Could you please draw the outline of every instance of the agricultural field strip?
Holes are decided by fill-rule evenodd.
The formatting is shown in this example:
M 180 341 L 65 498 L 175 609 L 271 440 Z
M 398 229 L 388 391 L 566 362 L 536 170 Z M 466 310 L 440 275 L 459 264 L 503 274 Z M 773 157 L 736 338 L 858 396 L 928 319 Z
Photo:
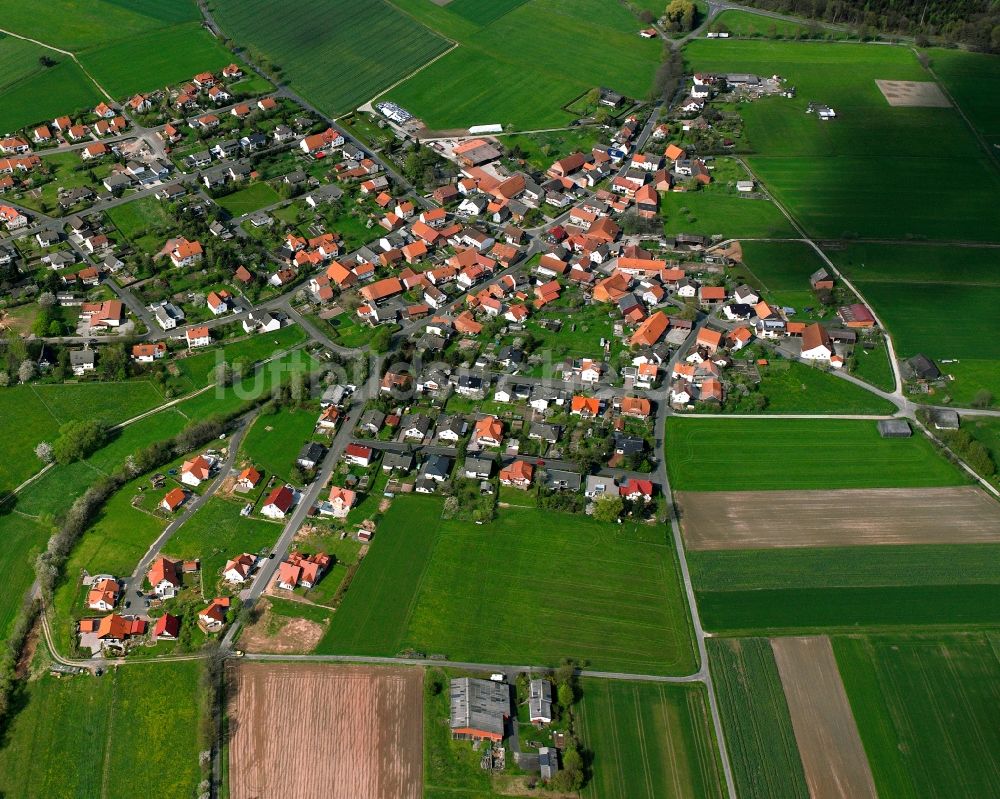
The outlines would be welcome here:
M 811 796 L 842 797 L 846 799 L 877 799 L 873 777 L 837 666 L 830 639 L 825 637 L 771 639 L 771 645 L 788 705 L 793 729 L 801 757 L 807 785 Z
M 681 509 L 681 524 L 687 546 L 693 550 L 752 549 L 775 547 L 833 547 L 894 544 L 939 544 L 1000 542 L 1000 505 L 980 489 L 969 486 L 953 488 L 892 489 L 862 489 L 747 492 L 678 492 L 674 495 Z
M 237 691 L 230 711 L 236 722 L 230 749 L 231 799 L 245 799 L 291 791 L 303 799 L 353 799 L 359 795 L 379 799 L 419 799 L 422 788 L 423 673 L 418 670 L 363 667 L 331 668 L 320 666 L 255 664 L 237 666 Z M 277 736 L 272 731 L 292 717 L 296 722 Z M 320 704 L 312 698 L 323 695 L 329 700 Z M 284 765 L 279 770 L 269 766 L 277 761 Z

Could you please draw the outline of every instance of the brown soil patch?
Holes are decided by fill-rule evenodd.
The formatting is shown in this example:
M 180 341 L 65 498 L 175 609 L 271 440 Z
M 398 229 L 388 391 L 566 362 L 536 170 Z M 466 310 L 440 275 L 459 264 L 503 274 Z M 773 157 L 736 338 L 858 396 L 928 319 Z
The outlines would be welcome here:
M 41 618 L 40 613 L 36 618 L 35 622 L 27 635 L 18 660 L 15 666 L 15 676 L 19 679 L 25 679 L 29 676 L 31 664 L 38 646 L 41 634 Z
M 230 795 L 232 799 L 417 799 L 422 796 L 422 670 L 416 669 L 286 664 L 242 663 L 235 671 L 236 692 L 231 705 L 230 756 Z
M 950 107 L 951 104 L 937 83 L 933 82 L 902 81 L 896 80 L 876 80 L 875 82 L 890 106 L 903 107 L 937 107 L 941 108 Z
M 248 652 L 276 654 L 305 654 L 313 651 L 327 630 L 328 625 L 301 618 L 287 618 L 273 613 L 269 602 L 263 597 L 260 601 L 264 609 L 257 621 L 242 632 L 240 639 L 240 647 Z
M 900 544 L 988 543 L 1000 541 L 1000 506 L 981 489 L 970 487 L 907 489 L 856 489 L 824 491 L 678 492 L 676 498 L 681 510 L 681 524 L 687 546 L 697 550 L 787 547 L 821 547 Z
M 801 757 L 810 796 L 819 799 L 835 797 L 846 799 L 876 799 L 877 795 L 870 769 L 828 637 L 774 638 L 771 643 L 789 710 L 794 733 Z

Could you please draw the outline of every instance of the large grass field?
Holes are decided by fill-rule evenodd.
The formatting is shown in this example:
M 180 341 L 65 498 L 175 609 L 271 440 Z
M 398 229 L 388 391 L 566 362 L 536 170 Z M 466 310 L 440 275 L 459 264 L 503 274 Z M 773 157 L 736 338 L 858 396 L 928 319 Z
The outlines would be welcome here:
M 67 57 L 40 49 L 34 57 L 36 61 L 41 54 L 52 55 L 60 64 L 36 73 L 0 90 L 0 130 L 11 131 L 64 114 L 74 114 L 78 111 L 91 108 L 103 99 L 97 88 L 79 67 Z
M 680 686 L 587 679 L 582 681 L 582 699 L 579 706 L 578 725 L 583 745 L 592 754 L 591 779 L 580 794 L 585 799 L 681 799 L 724 796 L 715 740 L 711 730 L 705 691 L 702 685 Z
M 187 22 L 182 24 L 117 41 L 82 53 L 79 57 L 82 64 L 113 97 L 123 97 L 182 82 L 203 71 L 217 72 L 234 60 L 232 54 L 198 22 Z
M 731 635 L 771 632 L 782 634 L 813 631 L 931 625 L 952 627 L 994 625 L 1000 621 L 1000 571 L 997 567 L 1000 545 L 926 545 L 714 551 L 690 551 L 688 561 L 705 628 Z
M 759 367 L 762 379 L 757 391 L 769 399 L 764 413 L 782 414 L 789 413 L 842 413 L 849 414 L 890 415 L 897 411 L 893 404 L 856 385 L 818 368 L 794 361 L 772 361 L 767 367 Z
M 729 755 L 739 796 L 745 799 L 767 799 L 778 796 L 803 799 L 808 796 L 803 770 L 792 728 L 788 708 L 768 639 L 750 638 L 746 639 L 711 639 L 706 642 Z
M 607 86 L 635 98 L 645 99 L 662 54 L 662 43 L 637 37 L 640 22 L 623 5 L 596 0 L 527 0 L 498 18 L 492 7 L 472 14 L 460 14 L 461 5 L 450 4 L 442 8 L 424 0 L 402 0 L 397 5 L 461 44 L 458 48 L 388 93 L 387 98 L 402 105 L 435 129 L 464 128 L 472 125 L 497 123 L 521 130 L 565 125 L 575 117 L 561 108 L 594 87 Z
M 448 42 L 383 0 L 296 0 L 279 4 L 264 0 L 213 0 L 210 5 L 221 28 L 241 45 L 261 53 L 281 67 L 285 78 L 297 92 L 328 114 L 341 115 L 363 103 L 447 49 Z M 331 66 L 339 77 L 331 78 Z
M 72 799 L 76 797 L 104 797 L 108 799 L 129 799 L 136 796 L 195 796 L 200 778 L 197 728 L 199 713 L 197 696 L 198 662 L 147 665 L 137 664 L 109 671 L 100 678 L 85 676 L 60 679 L 49 675 L 24 684 L 0 750 L 0 792 L 8 799 Z
M 997 660 L 999 640 L 992 635 L 970 635 L 938 638 L 836 638 L 833 643 L 838 665 L 867 755 L 879 795 L 899 799 L 934 796 L 995 796 L 1000 794 L 1000 665 Z
M 0 495 L 4 495 L 40 469 L 42 465 L 34 455 L 34 448 L 41 441 L 52 441 L 57 436 L 60 425 L 68 421 L 97 416 L 114 425 L 160 404 L 164 400 L 151 382 L 137 380 L 120 383 L 92 383 L 49 385 L 20 385 L 0 390 L 0 419 L 17 420 L 17 425 L 6 425 L 0 448 Z
M 278 202 L 280 198 L 277 192 L 266 182 L 256 182 L 244 188 L 218 199 L 217 203 L 234 217 L 238 217 L 255 211 Z
M 277 475 L 281 480 L 288 481 L 295 467 L 295 461 L 303 444 L 311 440 L 318 414 L 314 409 L 297 409 L 292 411 L 282 410 L 274 415 L 258 417 L 243 442 L 243 455 L 254 463 L 257 468 L 269 475 Z
M 154 30 L 183 22 L 198 21 L 199 13 L 195 0 L 176 0 L 166 3 L 156 0 L 92 0 L 82 3 L 77 0 L 50 0 L 42 5 L 20 3 L 15 0 L 0 0 L 0 15 L 5 29 L 74 52 L 102 45 L 115 40 L 123 40 Z
M 953 375 L 956 380 L 945 389 L 957 403 L 968 404 L 981 388 L 1000 398 L 1000 343 L 985 333 L 1000 301 L 1000 274 L 997 251 L 993 249 L 918 245 L 856 244 L 830 252 L 831 258 L 872 305 L 892 335 L 897 355 L 903 359 L 922 352 L 937 361 L 943 373 Z
M 752 154 L 747 161 L 771 192 L 814 235 L 833 239 L 853 235 L 890 239 L 913 237 L 983 241 L 1000 240 L 1000 219 L 983 217 L 979 210 L 989 207 L 1000 188 L 1000 173 L 955 109 L 890 107 L 875 84 L 875 79 L 931 80 L 910 49 L 857 44 L 800 43 L 744 40 L 710 41 L 702 39 L 690 42 L 684 49 L 690 69 L 725 72 L 740 71 L 782 75 L 798 90 L 795 99 L 775 97 L 741 106 Z M 956 173 L 947 159 L 926 159 L 929 146 L 948 140 L 951 157 L 962 161 L 966 169 Z M 825 124 L 804 111 L 810 101 L 826 102 L 837 110 L 838 119 Z
M 205 592 L 211 592 L 221 576 L 222 570 L 228 560 L 244 552 L 259 553 L 273 546 L 281 532 L 281 526 L 258 518 L 249 518 L 238 515 L 243 502 L 233 502 L 214 496 L 190 518 L 171 538 L 165 549 L 166 554 L 181 559 L 200 558 Z
M 390 655 L 409 649 L 476 662 L 556 664 L 565 656 L 585 661 L 594 669 L 651 673 L 687 674 L 695 669 L 689 621 L 678 577 L 673 548 L 667 542 L 663 528 L 610 527 L 585 517 L 507 507 L 493 524 L 478 526 L 439 520 L 441 503 L 433 498 L 398 498 L 380 524 L 374 543 L 318 651 Z
M 190 388 L 194 389 L 210 383 L 212 375 L 221 359 L 231 365 L 242 364 L 245 373 L 252 364 L 267 358 L 276 352 L 283 351 L 303 342 L 306 338 L 305 332 L 297 325 L 291 325 L 274 332 L 251 336 L 232 342 L 222 347 L 195 353 L 177 361 L 177 367 L 181 375 L 188 379 Z
M 918 487 L 959 485 L 967 482 L 961 473 L 937 454 L 930 442 L 920 435 L 905 439 L 882 439 L 874 421 L 773 419 L 687 419 L 676 417 L 668 420 L 666 434 L 666 458 L 672 489 L 693 491 Z
M 935 49 L 927 51 L 931 58 L 931 68 L 943 84 L 954 100 L 969 118 L 974 128 L 992 144 L 1000 143 L 1000 110 L 992 99 L 1000 95 L 1000 57 L 957 50 Z
M 711 236 L 718 234 L 726 238 L 745 237 L 780 238 L 797 236 L 796 232 L 789 221 L 771 201 L 764 199 L 752 199 L 709 191 L 673 192 L 661 194 L 661 213 L 665 216 L 664 229 L 668 235 L 683 233 Z
M 818 305 L 809 281 L 812 273 L 826 265 L 811 246 L 801 241 L 772 242 L 758 241 L 745 241 L 741 244 L 743 255 L 742 265 L 734 268 L 734 273 L 751 278 L 750 282 L 764 290 L 764 297 L 785 306 L 801 309 Z

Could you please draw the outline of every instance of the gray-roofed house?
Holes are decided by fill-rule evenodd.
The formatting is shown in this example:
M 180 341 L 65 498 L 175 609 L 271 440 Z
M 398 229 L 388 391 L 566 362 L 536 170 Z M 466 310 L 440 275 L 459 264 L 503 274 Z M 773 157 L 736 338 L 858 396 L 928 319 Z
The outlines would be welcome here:
M 585 496 L 589 498 L 599 498 L 605 496 L 618 496 L 618 485 L 616 479 L 611 477 L 596 475 L 588 475 L 585 488 Z
M 550 680 L 539 678 L 530 680 L 529 685 L 529 719 L 532 724 L 539 725 L 549 724 L 552 720 L 552 686 Z
M 439 420 L 436 432 L 439 440 L 446 441 L 454 443 L 461 439 L 466 433 L 468 429 L 468 424 L 466 420 L 463 416 L 456 414 L 448 416 L 442 416 Z
M 645 441 L 640 438 L 619 433 L 614 433 L 614 452 L 619 455 L 628 456 L 640 454 L 645 450 Z
M 550 490 L 561 490 L 578 491 L 582 484 L 582 476 L 578 473 L 568 470 L 556 469 L 547 467 L 543 470 L 544 476 L 544 487 Z
M 428 416 L 421 414 L 412 414 L 403 419 L 401 426 L 404 438 L 421 441 L 427 436 L 431 429 L 432 425 L 432 421 Z
M 540 775 L 542 780 L 549 781 L 559 772 L 558 757 L 558 750 L 553 747 L 541 747 L 538 751 L 539 767 Z
M 493 460 L 489 458 L 470 455 L 466 457 L 464 465 L 464 476 L 470 479 L 485 479 L 491 477 L 493 465 Z
M 382 469 L 386 472 L 408 472 L 414 467 L 414 455 L 409 452 L 390 452 L 385 453 L 382 462 Z
M 453 738 L 458 739 L 476 741 L 488 740 L 498 742 L 504 739 L 505 722 L 510 716 L 510 688 L 507 683 L 466 677 L 452 680 L 450 684 L 450 726 Z
M 941 378 L 941 372 L 933 360 L 923 354 L 918 354 L 908 359 L 905 363 L 909 372 L 911 372 L 916 379 L 924 381 L 932 381 Z
M 295 463 L 303 469 L 312 469 L 316 467 L 326 453 L 326 449 L 320 444 L 316 442 L 308 442 L 302 447 Z
M 443 455 L 434 454 L 429 456 L 424 463 L 421 470 L 421 476 L 428 478 L 436 482 L 442 482 L 448 478 L 451 470 L 451 459 Z
M 561 426 L 559 425 L 537 422 L 532 424 L 529 434 L 529 439 L 539 440 L 543 440 L 550 443 L 556 443 L 559 439 L 561 432 Z
M 96 355 L 95 350 L 86 349 L 70 351 L 70 362 L 74 376 L 81 376 L 87 372 L 95 369 Z
M 385 414 L 377 409 L 368 409 L 362 416 L 359 422 L 358 429 L 376 436 L 382 428 L 385 422 Z

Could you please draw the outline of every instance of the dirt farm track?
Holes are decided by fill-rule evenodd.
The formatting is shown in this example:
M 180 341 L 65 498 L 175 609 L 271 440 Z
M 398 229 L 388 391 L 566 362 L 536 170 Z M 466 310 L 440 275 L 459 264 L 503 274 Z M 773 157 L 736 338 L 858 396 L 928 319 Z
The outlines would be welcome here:
M 236 686 L 230 709 L 229 775 L 231 799 L 417 799 L 422 796 L 422 671 L 417 669 L 263 663 L 245 663 L 235 667 L 232 683 Z
M 951 488 L 815 490 L 740 492 L 678 492 L 675 496 L 680 507 L 682 528 L 687 547 L 697 550 L 794 547 L 824 547 L 900 544 L 989 543 L 1000 541 L 1000 505 L 984 492 L 974 487 Z

